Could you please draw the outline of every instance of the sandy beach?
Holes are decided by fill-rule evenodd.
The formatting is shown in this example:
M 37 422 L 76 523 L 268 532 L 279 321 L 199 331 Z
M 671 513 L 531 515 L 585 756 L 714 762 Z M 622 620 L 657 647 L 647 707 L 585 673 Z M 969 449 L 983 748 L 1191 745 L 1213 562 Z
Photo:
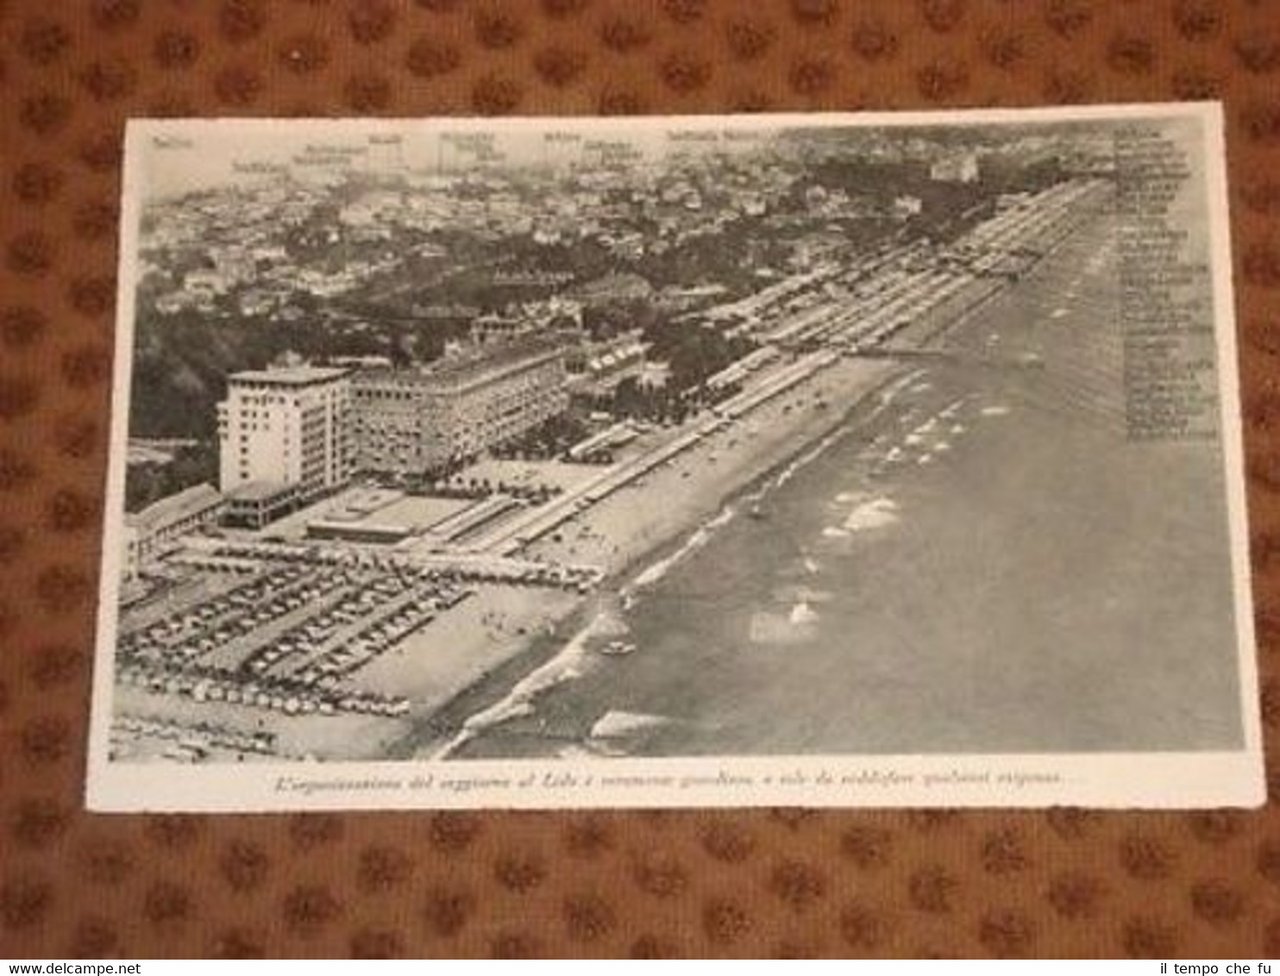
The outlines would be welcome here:
M 846 412 L 903 367 L 884 361 L 843 359 L 726 427 L 563 524 L 558 531 L 528 546 L 527 554 L 547 560 L 601 565 L 611 576 L 715 514 L 725 500 L 842 423 Z
M 499 641 L 485 628 L 450 627 L 460 661 L 483 660 L 485 667 L 450 668 L 447 683 L 418 681 L 411 668 L 395 669 L 397 688 L 413 689 L 415 727 L 392 751 L 397 757 L 444 758 L 467 749 L 476 735 L 532 711 L 530 703 L 556 685 L 599 669 L 603 658 L 590 652 L 607 641 L 600 628 L 634 588 L 654 585 L 677 562 L 704 545 L 719 516 L 734 514 L 725 507 L 750 496 L 755 486 L 772 473 L 783 481 L 849 429 L 852 420 L 862 424 L 923 370 L 918 362 L 889 358 L 838 357 L 819 370 L 572 517 L 525 547 L 520 555 L 552 562 L 595 565 L 607 574 L 598 594 L 568 602 L 557 615 L 545 601 L 501 605 L 498 592 L 481 595 L 470 615 L 472 623 L 492 613 L 502 613 L 509 627 L 542 637 L 520 641 Z M 958 306 L 949 320 L 936 314 L 920 317 L 897 336 L 904 349 L 937 341 L 1002 293 L 975 282 L 981 302 L 967 311 Z M 717 419 L 709 409 L 677 428 L 646 439 L 645 448 L 651 451 Z
M 225 705 L 219 723 L 232 731 L 274 733 L 280 756 L 348 760 L 433 755 L 454 738 L 468 718 L 495 702 L 542 663 L 557 656 L 636 575 L 660 562 L 664 550 L 675 549 L 735 496 L 842 425 L 846 414 L 905 367 L 891 361 L 842 358 L 799 383 L 560 524 L 520 552 L 526 558 L 599 567 L 606 575 L 599 591 L 591 594 L 481 583 L 469 597 L 351 676 L 353 689 L 406 697 L 410 704 L 409 714 L 396 718 L 363 715 L 293 716 L 241 706 Z M 122 696 L 128 713 L 181 723 L 198 720 L 199 705 L 167 695 L 129 688 Z M 636 445 L 641 451 L 668 444 L 715 419 L 708 410 L 677 428 L 654 431 Z M 592 667 L 594 654 L 587 654 L 581 667 Z
M 547 690 L 536 670 L 554 658 L 557 680 L 577 676 L 598 666 L 602 658 L 590 651 L 609 636 L 602 625 L 631 585 L 651 583 L 662 570 L 665 554 L 699 543 L 699 527 L 714 519 L 730 499 L 747 494 L 755 482 L 782 468 L 846 423 L 847 414 L 860 406 L 877 388 L 911 370 L 891 361 L 842 359 L 722 431 L 716 432 L 670 461 L 561 524 L 556 531 L 530 545 L 525 554 L 535 558 L 601 566 L 608 574 L 598 593 L 583 597 L 558 594 L 556 599 L 513 599 L 509 588 L 488 588 L 432 626 L 448 625 L 448 641 L 437 630 L 432 633 L 433 647 L 447 647 L 451 660 L 485 663 L 462 671 L 450 666 L 447 685 L 416 671 L 407 656 L 399 667 L 387 656 L 360 674 L 361 686 L 379 672 L 414 700 L 415 730 L 391 750 L 394 756 L 435 757 L 469 723 L 475 730 L 510 716 L 484 713 L 523 679 L 536 676 L 515 698 L 532 697 Z M 523 629 L 526 634 L 499 640 L 483 622 L 491 613 L 500 615 L 508 636 Z

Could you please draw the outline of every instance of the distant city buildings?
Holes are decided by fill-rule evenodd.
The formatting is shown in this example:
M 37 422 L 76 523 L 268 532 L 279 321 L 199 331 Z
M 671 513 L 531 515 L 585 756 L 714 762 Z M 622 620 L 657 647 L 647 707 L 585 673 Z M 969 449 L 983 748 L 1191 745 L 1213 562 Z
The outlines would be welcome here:
M 357 472 L 400 475 L 432 474 L 520 436 L 567 409 L 568 397 L 593 410 L 619 391 L 662 386 L 672 368 L 649 359 L 648 343 L 625 315 L 602 316 L 601 309 L 653 309 L 681 324 L 714 326 L 727 339 L 753 336 L 770 317 L 800 314 L 805 292 L 828 287 L 842 264 L 875 260 L 895 243 L 916 240 L 949 215 L 936 201 L 979 181 L 1000 187 L 1002 168 L 1022 172 L 1030 153 L 1085 169 L 1105 164 L 1110 140 L 1105 133 L 1082 150 L 1077 136 L 954 142 L 901 133 L 859 136 L 860 169 L 849 171 L 850 135 L 806 132 L 725 154 L 676 153 L 662 166 L 615 165 L 597 157 L 519 173 L 500 166 L 409 167 L 399 135 L 372 139 L 362 166 L 320 181 L 311 165 L 333 155 L 310 150 L 292 163 L 242 171 L 255 178 L 207 192 L 148 202 L 148 240 L 139 257 L 148 286 L 140 292 L 145 322 L 183 315 L 195 322 L 259 318 L 264 326 L 315 321 L 333 347 L 409 351 L 429 330 L 403 323 L 446 323 L 431 338 L 449 337 L 446 356 L 426 366 L 396 366 L 388 356 L 331 357 L 326 364 L 233 373 L 218 411 L 220 481 L 227 522 L 259 527 L 350 481 Z M 474 268 L 485 268 L 494 288 L 479 305 L 471 287 L 431 289 L 431 304 L 419 303 L 421 277 L 467 283 Z M 162 461 L 160 450 L 139 445 L 133 459 Z M 386 306 L 386 319 L 350 311 Z
M 521 316 L 507 315 L 499 315 L 495 313 L 488 313 L 474 317 L 469 329 L 471 342 L 477 345 L 508 342 L 530 332 L 532 327 L 532 320 Z

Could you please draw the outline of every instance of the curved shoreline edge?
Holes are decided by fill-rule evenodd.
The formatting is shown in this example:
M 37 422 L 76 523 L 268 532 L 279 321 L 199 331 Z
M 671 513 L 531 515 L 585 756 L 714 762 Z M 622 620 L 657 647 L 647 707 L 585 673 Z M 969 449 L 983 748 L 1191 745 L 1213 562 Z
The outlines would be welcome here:
M 762 460 L 764 467 L 720 494 L 718 505 L 699 508 L 691 517 L 680 521 L 665 537 L 628 558 L 607 574 L 596 591 L 585 597 L 557 621 L 555 634 L 540 634 L 489 673 L 463 687 L 426 716 L 415 721 L 413 729 L 390 747 L 384 758 L 396 760 L 415 759 L 459 759 L 453 754 L 470 739 L 459 736 L 469 718 L 501 704 L 522 681 L 551 664 L 561 653 L 589 634 L 600 600 L 616 600 L 637 588 L 637 582 L 654 566 L 674 557 L 696 535 L 728 508 L 748 499 L 765 498 L 779 478 L 785 479 L 849 436 L 854 436 L 864 424 L 878 413 L 883 395 L 924 372 L 916 364 L 883 362 L 886 372 L 857 394 L 842 412 L 831 414 L 830 422 L 810 432 L 803 442 L 780 456 Z

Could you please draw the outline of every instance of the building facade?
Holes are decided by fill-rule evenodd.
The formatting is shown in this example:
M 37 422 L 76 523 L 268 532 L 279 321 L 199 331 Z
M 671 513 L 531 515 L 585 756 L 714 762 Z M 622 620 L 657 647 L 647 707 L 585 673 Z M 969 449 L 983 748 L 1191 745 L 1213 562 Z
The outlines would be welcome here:
M 210 484 L 200 484 L 161 499 L 135 513 L 127 513 L 124 520 L 123 545 L 123 579 L 128 580 L 137 576 L 153 561 L 179 545 L 181 537 L 217 524 L 224 511 L 226 501 Z
M 352 377 L 351 411 L 357 470 L 383 473 L 420 474 L 471 458 L 494 446 L 510 440 L 563 412 L 568 405 L 563 347 L 551 341 L 526 336 L 513 342 L 480 346 L 417 369 L 362 370 Z
M 269 482 L 257 481 L 244 484 L 228 494 L 225 521 L 231 525 L 259 529 L 296 510 L 308 500 L 298 485 L 283 485 Z
M 234 493 L 248 485 L 296 488 L 299 497 L 309 498 L 340 486 L 352 476 L 354 458 L 348 421 L 351 388 L 350 369 L 302 366 L 239 372 L 228 377 L 228 398 L 217 406 L 220 449 L 220 486 L 224 493 Z
M 638 373 L 644 362 L 648 346 L 641 338 L 641 330 L 633 329 L 610 338 L 601 340 L 579 339 L 566 354 L 565 367 L 570 376 L 583 377 L 593 381 L 607 381 Z

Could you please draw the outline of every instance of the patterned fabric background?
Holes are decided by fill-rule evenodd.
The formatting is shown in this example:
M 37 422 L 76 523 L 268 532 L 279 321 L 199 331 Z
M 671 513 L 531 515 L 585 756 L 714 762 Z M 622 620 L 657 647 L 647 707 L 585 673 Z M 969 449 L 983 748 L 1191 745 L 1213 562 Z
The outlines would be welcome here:
M 806 812 L 168 817 L 86 816 L 81 799 L 110 379 L 122 121 L 130 115 L 423 115 L 443 113 L 624 113 L 925 107 L 1222 97 L 1226 102 L 1266 731 L 1274 751 L 1280 721 L 1280 344 L 1280 5 L 1273 0 L 542 0 L 61 0 L 0 2 L 0 805 L 0 956 L 594 954 L 1280 956 L 1280 765 L 1271 762 L 1272 806 L 1255 813 Z

